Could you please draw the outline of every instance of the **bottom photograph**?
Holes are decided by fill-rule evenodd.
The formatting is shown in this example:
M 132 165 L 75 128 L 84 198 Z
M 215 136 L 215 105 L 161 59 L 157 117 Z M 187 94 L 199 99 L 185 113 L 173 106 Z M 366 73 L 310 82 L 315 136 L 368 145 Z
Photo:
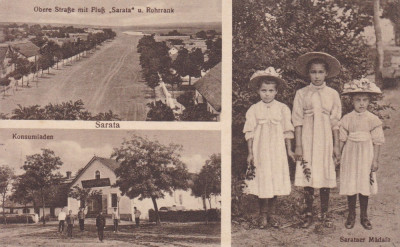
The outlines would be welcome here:
M 0 129 L 0 190 L 1 194 L 0 239 L 2 245 L 23 246 L 96 245 L 103 242 L 108 246 L 134 245 L 145 246 L 221 246 L 221 139 L 219 131 L 159 130 L 72 130 L 50 129 Z

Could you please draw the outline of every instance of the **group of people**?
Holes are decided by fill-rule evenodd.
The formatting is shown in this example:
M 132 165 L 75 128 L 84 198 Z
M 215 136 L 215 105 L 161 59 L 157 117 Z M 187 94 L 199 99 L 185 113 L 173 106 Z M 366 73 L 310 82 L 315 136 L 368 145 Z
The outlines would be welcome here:
M 335 57 L 323 52 L 309 52 L 296 59 L 296 72 L 311 81 L 309 85 L 297 91 L 294 99 L 292 113 L 289 107 L 275 99 L 276 95 L 281 92 L 285 82 L 277 71 L 272 67 L 262 71 L 255 72 L 248 83 L 259 95 L 261 100 L 250 107 L 246 114 L 246 120 L 243 132 L 248 145 L 248 155 L 247 159 L 249 178 L 247 182 L 247 193 L 258 196 L 260 209 L 260 228 L 279 227 L 280 223 L 275 214 L 275 207 L 277 196 L 290 195 L 291 189 L 288 161 L 288 156 L 296 163 L 295 186 L 304 187 L 305 216 L 301 226 L 308 229 L 314 222 L 313 212 L 314 190 L 319 189 L 321 214 L 319 218 L 325 227 L 333 227 L 332 218 L 328 214 L 330 189 L 336 187 L 336 167 L 340 165 L 340 195 L 347 196 L 349 213 L 345 225 L 348 230 L 355 226 L 357 193 L 360 201 L 360 223 L 366 229 L 371 230 L 372 226 L 367 213 L 369 196 L 377 192 L 376 172 L 379 164 L 380 146 L 385 142 L 381 120 L 367 109 L 374 96 L 381 94 L 381 90 L 372 82 L 365 78 L 357 79 L 345 84 L 342 94 L 350 97 L 354 110 L 342 117 L 342 107 L 339 93 L 326 85 L 326 79 L 332 78 L 340 74 L 341 64 Z M 291 139 L 295 139 L 295 147 L 293 152 Z
M 75 224 L 75 218 L 70 209 L 68 214 L 62 209 L 58 216 L 59 225 L 58 228 L 59 233 L 63 233 L 65 224 L 67 224 L 67 237 L 72 238 L 72 231 Z M 103 242 L 104 236 L 104 231 L 106 224 L 106 218 L 100 210 L 96 218 L 96 226 L 98 233 L 98 237 L 101 242 Z M 114 232 L 118 232 L 118 226 L 120 219 L 120 214 L 115 207 L 112 213 L 113 228 Z M 79 221 L 80 231 L 82 232 L 84 231 L 84 227 L 85 215 L 84 208 L 80 208 L 77 216 Z M 134 208 L 135 222 L 138 228 L 140 224 L 140 220 L 141 212 L 135 206 Z

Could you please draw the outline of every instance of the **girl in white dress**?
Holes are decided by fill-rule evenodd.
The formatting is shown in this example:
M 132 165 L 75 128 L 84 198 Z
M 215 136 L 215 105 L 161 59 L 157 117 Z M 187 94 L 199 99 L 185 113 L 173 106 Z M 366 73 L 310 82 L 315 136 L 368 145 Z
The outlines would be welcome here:
M 321 211 L 320 219 L 326 227 L 332 227 L 332 222 L 327 215 L 329 203 L 330 188 L 336 187 L 336 175 L 334 158 L 336 162 L 340 160 L 339 139 L 339 121 L 341 117 L 341 104 L 339 94 L 336 90 L 326 86 L 325 79 L 334 77 L 339 74 L 341 65 L 337 59 L 328 54 L 320 52 L 310 52 L 299 57 L 296 62 L 296 69 L 299 74 L 310 79 L 311 83 L 307 86 L 297 91 L 295 96 L 293 108 L 292 119 L 295 129 L 296 148 L 295 149 L 296 166 L 295 185 L 304 187 L 305 200 L 306 204 L 305 214 L 306 216 L 302 226 L 304 229 L 310 227 L 313 222 L 313 211 L 314 189 L 320 189 Z
M 340 177 L 340 195 L 347 195 L 348 201 L 349 213 L 345 225 L 348 230 L 354 227 L 356 215 L 356 204 L 357 194 L 359 195 L 360 207 L 360 219 L 362 226 L 366 229 L 371 230 L 372 226 L 367 215 L 368 199 L 370 195 L 377 193 L 377 182 L 375 173 L 378 169 L 379 161 L 380 147 L 384 142 L 384 138 L 381 119 L 367 110 L 370 100 L 371 95 L 376 94 L 381 94 L 380 89 L 373 83 L 364 78 L 363 79 L 354 81 L 345 85 L 343 95 L 351 95 L 354 110 L 343 117 L 340 122 L 340 147 L 342 151 Z
M 287 156 L 288 155 L 293 158 L 290 139 L 294 138 L 290 109 L 284 104 L 275 100 L 278 89 L 284 82 L 274 68 L 270 67 L 264 71 L 258 71 L 250 78 L 250 86 L 257 90 L 261 100 L 250 107 L 246 114 L 246 120 L 243 132 L 248 144 L 248 156 L 247 161 L 249 170 L 254 170 L 254 175 L 253 179 L 247 181 L 247 193 L 255 195 L 259 198 L 261 222 L 260 228 L 264 228 L 269 224 L 274 227 L 279 228 L 279 223 L 274 216 L 276 197 L 283 195 L 289 195 L 291 191 L 291 186 Z

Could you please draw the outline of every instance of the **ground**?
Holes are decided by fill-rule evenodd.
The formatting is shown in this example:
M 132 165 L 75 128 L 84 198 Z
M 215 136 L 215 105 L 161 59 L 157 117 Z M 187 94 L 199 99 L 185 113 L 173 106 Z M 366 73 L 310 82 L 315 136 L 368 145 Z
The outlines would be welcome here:
M 14 94 L 9 90 L 7 96 L 0 100 L 0 113 L 10 114 L 19 104 L 23 106 L 39 105 L 42 106 L 52 103 L 59 103 L 72 100 L 74 101 L 82 99 L 86 108 L 94 115 L 101 112 L 107 112 L 111 110 L 119 115 L 122 120 L 141 121 L 145 120 L 147 111 L 146 104 L 154 97 L 154 93 L 152 89 L 148 87 L 142 79 L 141 71 L 141 67 L 139 63 L 139 55 L 136 48 L 138 41 L 141 37 L 118 33 L 117 37 L 111 42 L 106 42 L 101 46 L 92 54 L 67 66 L 59 66 L 59 69 L 52 69 L 48 75 L 46 70 L 43 77 L 39 79 L 38 83 L 34 82 L 30 82 L 30 88 L 20 88 Z
M 355 245 L 360 246 L 400 246 L 400 237 L 398 234 L 400 231 L 400 182 L 399 178 L 400 144 L 399 140 L 400 134 L 400 94 L 400 86 L 383 91 L 385 95 L 383 101 L 392 105 L 395 110 L 390 112 L 391 119 L 384 120 L 385 125 L 391 128 L 385 130 L 385 134 L 386 142 L 383 147 L 381 153 L 381 160 L 377 178 L 379 187 L 379 191 L 377 195 L 371 196 L 369 204 L 369 215 L 374 228 L 370 231 L 363 229 L 359 222 L 359 207 L 357 207 L 357 219 L 355 227 L 348 231 L 344 226 L 347 215 L 346 198 L 338 195 L 338 189 L 333 190 L 331 194 L 331 206 L 334 225 L 334 229 L 328 229 L 320 228 L 317 223 L 309 229 L 305 230 L 300 228 L 296 225 L 290 226 L 290 222 L 285 222 L 288 227 L 278 230 L 272 229 L 260 230 L 242 222 L 234 221 L 232 227 L 232 246 L 351 246 Z M 341 237 L 348 238 L 366 238 L 366 243 L 348 243 L 339 241 Z M 378 243 L 368 242 L 370 237 L 375 237 L 390 238 L 390 242 L 384 242 Z M 316 198 L 314 205 L 319 211 L 319 198 Z M 283 221 L 287 220 L 287 215 L 280 215 Z M 253 208 L 253 214 L 258 213 Z
M 0 246 L 98 246 L 220 246 L 220 233 L 221 231 L 219 223 L 210 223 L 207 225 L 204 223 L 162 223 L 161 227 L 154 224 L 144 222 L 139 228 L 134 227 L 131 222 L 122 221 L 118 233 L 113 233 L 113 227 L 110 219 L 108 219 L 109 225 L 107 225 L 104 234 L 104 241 L 102 244 L 98 239 L 94 219 L 86 219 L 84 232 L 79 232 L 79 224 L 75 224 L 73 231 L 73 239 L 67 238 L 65 233 L 58 233 L 58 222 L 54 221 L 48 222 L 44 227 L 41 223 L 37 224 L 20 224 L 0 225 Z

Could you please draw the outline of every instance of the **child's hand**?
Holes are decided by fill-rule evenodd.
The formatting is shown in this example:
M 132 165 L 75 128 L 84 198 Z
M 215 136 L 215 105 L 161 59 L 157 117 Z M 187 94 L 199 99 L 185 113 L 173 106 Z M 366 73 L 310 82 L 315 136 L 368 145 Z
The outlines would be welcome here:
M 254 157 L 252 153 L 249 153 L 247 159 L 247 164 L 250 168 L 251 165 L 254 165 Z
M 378 160 L 374 160 L 372 164 L 371 169 L 372 172 L 376 172 L 378 170 L 379 166 L 379 161 Z
M 296 161 L 301 161 L 303 157 L 303 151 L 302 146 L 296 146 L 295 150 L 294 157 Z
M 289 149 L 287 153 L 291 160 L 294 162 L 296 161 L 294 152 L 290 150 Z
M 339 163 L 340 164 L 341 155 L 339 147 L 335 147 L 334 145 L 333 152 L 333 158 L 335 162 L 336 167 Z

